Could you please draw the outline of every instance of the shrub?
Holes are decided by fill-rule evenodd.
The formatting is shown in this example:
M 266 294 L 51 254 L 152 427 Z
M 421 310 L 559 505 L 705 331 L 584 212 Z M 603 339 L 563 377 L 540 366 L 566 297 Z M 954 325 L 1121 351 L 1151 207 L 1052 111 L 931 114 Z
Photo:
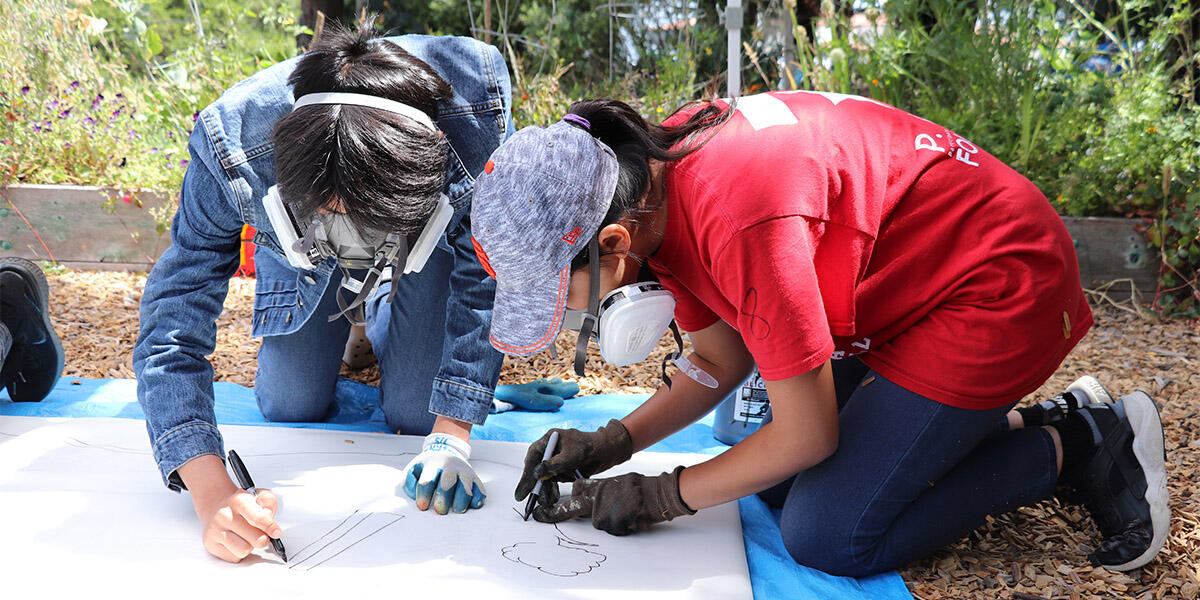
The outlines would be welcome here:
M 42 0 L 0 3 L 0 60 L 7 66 L 0 79 L 0 183 L 79 183 L 129 190 L 144 188 L 178 190 L 187 162 L 186 141 L 198 111 L 236 81 L 261 68 L 293 54 L 296 28 L 282 12 L 279 3 L 262 0 L 204 2 L 204 12 L 182 20 L 176 12 L 187 9 L 165 2 L 145 3 L 132 0 Z
M 797 27 L 798 70 L 803 74 L 802 87 L 870 96 L 952 128 L 1028 176 L 1063 214 L 1144 217 L 1149 242 L 1158 248 L 1164 265 L 1154 306 L 1169 314 L 1200 316 L 1200 241 L 1200 171 L 1200 108 L 1196 103 L 1196 8 L 1185 0 L 1131 1 L 1121 3 L 1111 22 L 1103 23 L 1076 2 L 1001 0 L 962 3 L 951 0 L 912 0 L 886 3 L 886 25 L 865 33 L 852 29 L 849 17 L 825 4 L 827 36 L 816 39 Z M 873 23 L 882 3 L 873 3 L 867 20 Z

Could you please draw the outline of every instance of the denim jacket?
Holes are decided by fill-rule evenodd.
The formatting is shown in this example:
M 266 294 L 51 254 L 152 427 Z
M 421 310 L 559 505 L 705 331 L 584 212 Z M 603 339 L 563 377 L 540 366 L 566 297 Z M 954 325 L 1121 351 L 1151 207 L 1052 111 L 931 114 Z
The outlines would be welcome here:
M 217 319 L 228 289 L 228 281 L 239 265 L 239 238 L 244 223 L 258 230 L 254 240 L 260 251 L 282 253 L 261 201 L 276 180 L 271 135 L 275 121 L 289 113 L 294 101 L 287 79 L 298 61 L 297 57 L 270 67 L 233 86 L 200 113 L 189 141 L 191 157 L 171 231 L 173 241 L 149 274 L 141 302 L 140 331 L 133 355 L 139 403 L 143 407 L 155 457 L 167 486 L 177 491 L 183 488 L 175 469 L 203 454 L 224 455 L 214 413 L 213 369 L 206 357 L 214 351 Z M 475 178 L 494 149 L 511 134 L 511 90 L 505 63 L 496 48 L 469 38 L 408 35 L 388 38 L 427 63 L 453 86 L 453 97 L 439 106 L 438 126 L 451 146 L 445 191 L 456 211 L 442 243 L 454 254 L 441 365 L 433 385 L 429 409 L 437 414 L 478 424 L 486 418 L 503 356 L 489 347 L 488 336 L 495 287 L 475 258 L 470 239 L 469 206 Z M 290 334 L 307 322 L 337 266 L 332 258 L 312 272 L 293 269 L 284 278 L 260 277 L 256 283 L 252 330 L 254 337 Z

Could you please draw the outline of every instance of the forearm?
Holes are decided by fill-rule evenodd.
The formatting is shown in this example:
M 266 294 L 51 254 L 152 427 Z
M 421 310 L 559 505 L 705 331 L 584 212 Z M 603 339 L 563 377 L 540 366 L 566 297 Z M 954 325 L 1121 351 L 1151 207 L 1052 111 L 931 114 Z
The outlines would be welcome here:
M 673 385 L 669 389 L 664 385 L 640 407 L 622 420 L 632 437 L 635 452 L 644 449 L 701 418 L 749 376 L 754 366 L 753 359 L 745 347 L 738 333 L 722 320 L 707 327 L 689 334 L 695 351 L 687 357 L 691 363 L 716 379 L 718 385 L 715 390 L 702 385 L 681 373 L 672 378 Z
M 453 264 L 449 279 L 450 292 L 447 300 L 443 355 L 439 371 L 435 379 L 429 408 L 438 415 L 467 423 L 482 424 L 488 414 L 504 356 L 494 349 L 488 341 L 495 290 L 495 281 L 488 277 L 479 264 L 470 241 L 470 215 L 460 215 L 451 225 L 447 233 L 447 241 L 453 254 Z
M 768 394 L 772 403 L 773 420 L 722 454 L 708 461 L 686 469 L 680 474 L 680 496 L 694 510 L 709 507 L 761 491 L 821 462 L 836 451 L 839 435 L 837 405 L 830 364 L 826 362 L 806 373 L 783 380 L 766 382 Z
M 192 498 L 195 510 L 202 518 L 207 514 L 208 508 L 217 502 L 229 497 L 237 488 L 228 474 L 223 461 L 219 456 L 208 454 L 197 457 L 178 468 L 178 473 L 187 487 Z
M 727 502 L 759 492 L 783 481 L 795 474 L 819 463 L 829 455 L 827 444 L 806 437 L 798 432 L 787 431 L 776 423 L 768 423 L 739 443 L 712 459 L 686 469 L 680 473 L 680 495 L 687 505 L 695 511 Z
M 705 416 L 710 411 L 750 374 L 750 369 L 727 368 L 723 369 L 692 353 L 688 359 L 718 380 L 718 386 L 715 390 L 702 385 L 681 373 L 673 376 L 671 389 L 663 385 L 643 404 L 621 420 L 629 431 L 634 444 L 634 452 L 643 450 Z
M 469 441 L 470 433 L 472 427 L 471 423 L 439 415 L 436 419 L 432 429 L 432 433 L 442 433 L 454 436 L 464 441 Z

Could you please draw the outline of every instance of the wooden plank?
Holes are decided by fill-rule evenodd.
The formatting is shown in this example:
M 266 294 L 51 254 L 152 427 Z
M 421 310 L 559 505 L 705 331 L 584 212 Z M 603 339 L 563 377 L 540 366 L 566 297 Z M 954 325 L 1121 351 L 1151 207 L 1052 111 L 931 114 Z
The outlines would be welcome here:
M 1092 289 L 1116 280 L 1131 279 L 1135 289 L 1144 296 L 1151 297 L 1156 293 L 1160 261 L 1154 249 L 1149 247 L 1143 235 L 1136 227 L 1142 224 L 1142 220 L 1134 219 L 1099 217 L 1063 217 L 1064 223 L 1073 238 L 1080 266 L 1082 285 Z M 1108 293 L 1114 299 L 1124 299 L 1130 296 L 1130 284 L 1113 284 Z
M 126 203 L 113 191 L 96 187 L 40 185 L 12 185 L 0 189 L 0 256 L 19 256 L 35 260 L 55 260 L 65 265 L 111 263 L 113 268 L 142 271 L 155 262 L 170 243 L 170 232 L 157 233 L 158 224 L 150 209 L 162 210 L 173 203 L 173 197 L 153 192 L 137 193 L 137 202 Z M 109 198 L 116 200 L 106 208 L 105 201 Z
M 17 213 L 18 208 L 42 238 L 57 261 L 72 268 L 85 269 L 145 271 L 149 269 L 170 243 L 169 231 L 159 234 L 150 207 L 165 207 L 174 199 L 164 194 L 140 193 L 141 207 L 116 199 L 110 212 L 103 207 L 105 199 L 115 197 L 115 192 L 95 187 L 30 185 L 12 185 L 0 189 L 0 256 L 19 256 L 36 260 L 50 260 L 45 248 Z M 1132 279 L 1134 289 L 1144 296 L 1152 297 L 1156 290 L 1159 267 L 1158 256 L 1137 229 L 1141 220 L 1103 217 L 1062 217 L 1074 241 L 1084 287 L 1093 289 L 1116 280 Z M 1129 298 L 1129 284 L 1115 284 L 1107 292 L 1115 300 Z

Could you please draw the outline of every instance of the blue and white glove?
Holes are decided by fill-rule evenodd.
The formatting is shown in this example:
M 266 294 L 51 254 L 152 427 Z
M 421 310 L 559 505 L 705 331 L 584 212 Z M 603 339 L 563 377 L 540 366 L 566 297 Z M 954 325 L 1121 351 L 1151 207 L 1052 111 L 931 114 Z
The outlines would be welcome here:
M 422 450 L 407 466 L 404 490 L 407 495 L 415 500 L 419 510 L 427 510 L 431 504 L 438 514 L 447 514 L 450 510 L 461 513 L 470 508 L 478 508 L 483 505 L 486 495 L 483 485 L 469 463 L 470 447 L 468 443 L 454 436 L 442 433 L 432 433 L 425 438 Z

